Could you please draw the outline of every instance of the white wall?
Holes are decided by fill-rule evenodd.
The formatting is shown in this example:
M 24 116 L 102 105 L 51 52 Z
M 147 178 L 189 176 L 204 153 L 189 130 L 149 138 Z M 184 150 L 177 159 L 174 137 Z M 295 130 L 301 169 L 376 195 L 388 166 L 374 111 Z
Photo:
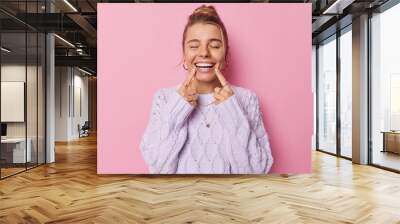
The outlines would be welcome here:
M 29 87 L 35 86 L 32 88 L 27 88 L 27 109 L 28 131 L 28 136 L 34 132 L 36 137 L 36 123 L 37 119 L 36 110 L 37 106 L 36 91 L 36 66 L 28 66 L 16 64 L 6 64 L 1 66 L 1 81 L 6 82 L 14 82 L 14 81 L 27 83 L 25 79 L 27 74 Z M 7 137 L 25 137 L 25 130 L 26 122 L 7 122 Z M 41 69 L 39 69 L 39 73 L 41 73 Z M 3 111 L 7 108 L 2 108 Z M 40 108 L 43 105 L 39 105 Z
M 69 68 L 65 67 L 56 67 L 55 70 L 55 141 L 68 141 L 68 123 L 67 123 L 69 115 L 69 110 L 68 112 L 69 105 L 68 101 L 69 99 L 68 93 L 70 91 L 68 90 L 70 82 Z
M 13 64 L 10 64 L 6 65 L 2 65 L 1 68 L 1 81 L 18 81 L 25 82 L 26 74 L 26 69 L 28 69 L 28 74 L 31 74 L 32 66 L 25 67 L 25 63 L 24 65 Z M 25 123 L 23 122 L 9 122 L 11 123 L 7 123 L 7 136 L 10 137 L 25 137 Z M 6 108 L 2 108 L 3 111 Z
M 85 121 L 88 121 L 88 77 L 86 76 L 84 77 L 80 75 L 83 73 L 78 73 L 78 75 L 76 75 L 76 71 L 75 69 L 74 82 L 74 93 L 75 95 L 73 97 L 75 101 L 73 111 L 76 113 L 73 113 L 72 126 L 72 133 L 71 133 L 75 138 L 79 136 L 78 130 L 77 128 L 78 124 L 83 125 Z
M 56 122 L 55 141 L 67 141 L 79 138 L 78 128 L 78 124 L 83 125 L 88 119 L 88 77 L 75 68 L 69 67 L 56 67 L 55 100 L 55 118 Z

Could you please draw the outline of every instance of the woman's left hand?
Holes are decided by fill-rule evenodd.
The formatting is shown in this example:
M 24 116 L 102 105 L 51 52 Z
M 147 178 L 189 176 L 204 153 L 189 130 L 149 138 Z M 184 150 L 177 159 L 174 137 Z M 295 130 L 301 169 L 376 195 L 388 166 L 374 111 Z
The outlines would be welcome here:
M 221 84 L 222 88 L 220 87 L 216 87 L 214 90 L 214 98 L 216 99 L 215 103 L 217 104 L 222 102 L 226 100 L 231 96 L 234 94 L 234 93 L 231 87 L 224 77 L 219 68 L 220 63 L 217 63 L 215 67 L 215 73 Z

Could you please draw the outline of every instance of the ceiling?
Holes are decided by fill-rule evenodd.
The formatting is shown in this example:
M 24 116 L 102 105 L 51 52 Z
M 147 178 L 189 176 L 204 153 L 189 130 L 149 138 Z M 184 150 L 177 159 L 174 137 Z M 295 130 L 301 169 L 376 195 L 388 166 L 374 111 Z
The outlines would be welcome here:
M 8 47 L 16 48 L 16 52 L 25 50 L 26 49 L 18 46 L 25 46 L 25 39 L 23 34 L 26 28 L 30 31 L 49 32 L 55 32 L 60 38 L 55 38 L 56 50 L 56 65 L 80 66 L 96 73 L 97 43 L 97 3 L 120 3 L 151 2 L 155 3 L 176 2 L 194 2 L 192 1 L 172 1 L 124 0 L 47 0 L 48 4 L 47 9 L 45 0 L 24 1 L 18 0 L 0 0 L 0 21 L 1 26 L 3 43 L 8 43 Z M 312 27 L 313 43 L 316 43 L 336 32 L 337 27 L 345 26 L 351 23 L 351 18 L 361 13 L 376 8 L 388 0 L 268 0 L 264 1 L 256 0 L 252 1 L 229 1 L 230 2 L 258 2 L 281 3 L 312 3 Z M 35 43 L 30 43 L 26 52 L 32 52 L 36 47 Z M 195 2 L 226 2 L 228 1 L 197 1 Z M 48 13 L 51 9 L 52 13 Z M 341 23 L 337 23 L 340 19 Z M 62 40 L 66 40 L 69 44 Z

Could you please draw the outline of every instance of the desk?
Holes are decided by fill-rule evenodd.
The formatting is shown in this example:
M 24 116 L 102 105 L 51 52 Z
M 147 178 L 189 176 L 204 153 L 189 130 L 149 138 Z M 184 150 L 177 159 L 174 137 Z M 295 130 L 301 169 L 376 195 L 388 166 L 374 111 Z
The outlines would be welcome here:
M 32 142 L 30 138 L 27 138 L 27 146 L 26 155 L 25 152 L 25 138 L 7 138 L 5 139 L 1 139 L 2 150 L 1 155 L 8 163 L 20 163 L 31 162 L 31 146 Z M 26 159 L 27 157 L 27 161 L 25 161 Z
M 380 132 L 383 133 L 383 151 L 381 152 L 390 152 L 400 154 L 400 132 L 396 132 L 389 131 L 385 132 Z

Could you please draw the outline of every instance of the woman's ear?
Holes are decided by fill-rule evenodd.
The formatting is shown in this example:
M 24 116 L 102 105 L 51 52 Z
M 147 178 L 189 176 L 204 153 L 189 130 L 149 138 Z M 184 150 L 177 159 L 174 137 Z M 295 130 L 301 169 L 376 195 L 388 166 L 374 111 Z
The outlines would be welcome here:
M 185 70 L 188 70 L 188 66 L 187 66 L 185 61 L 183 61 L 182 65 Z
M 184 58 L 185 57 L 182 57 L 181 62 L 179 63 L 181 63 L 183 68 L 186 70 L 188 70 L 188 67 Z
M 228 64 L 227 63 L 226 57 L 225 60 L 221 63 L 220 68 L 220 70 L 225 70 L 226 69 Z

